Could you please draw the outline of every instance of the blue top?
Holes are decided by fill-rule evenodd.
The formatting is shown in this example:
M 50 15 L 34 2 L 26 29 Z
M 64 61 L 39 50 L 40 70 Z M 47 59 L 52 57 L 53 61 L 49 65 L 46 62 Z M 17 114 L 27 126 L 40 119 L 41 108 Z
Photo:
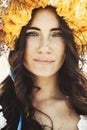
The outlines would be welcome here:
M 12 70 L 10 68 L 9 73 L 9 74 L 12 80 L 14 81 L 14 75 Z
M 20 114 L 20 116 L 18 126 L 17 130 L 22 130 L 22 114 Z

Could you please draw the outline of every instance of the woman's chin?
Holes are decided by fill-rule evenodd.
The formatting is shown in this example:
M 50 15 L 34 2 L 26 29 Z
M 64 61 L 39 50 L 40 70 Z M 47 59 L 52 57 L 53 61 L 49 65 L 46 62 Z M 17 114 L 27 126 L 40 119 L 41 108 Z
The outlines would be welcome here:
M 56 72 L 55 73 L 43 70 L 44 71 L 33 72 L 34 75 L 38 77 L 49 77 L 55 74 Z

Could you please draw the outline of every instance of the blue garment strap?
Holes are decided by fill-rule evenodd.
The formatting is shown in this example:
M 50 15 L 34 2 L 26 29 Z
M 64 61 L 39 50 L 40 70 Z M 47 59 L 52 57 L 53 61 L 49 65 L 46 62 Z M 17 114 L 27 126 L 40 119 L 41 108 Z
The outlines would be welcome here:
M 12 80 L 14 81 L 14 75 L 12 70 L 10 68 L 9 73 L 9 74 Z
M 22 130 L 22 114 L 21 112 L 19 122 L 17 130 Z

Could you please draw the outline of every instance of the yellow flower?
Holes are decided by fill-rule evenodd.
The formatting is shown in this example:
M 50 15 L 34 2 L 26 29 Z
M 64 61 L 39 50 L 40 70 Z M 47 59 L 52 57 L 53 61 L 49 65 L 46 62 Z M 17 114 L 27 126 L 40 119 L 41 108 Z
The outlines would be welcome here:
M 49 3 L 48 4 L 53 6 L 56 7 L 57 7 L 59 3 L 61 0 L 49 0 Z
M 22 0 L 21 2 L 25 4 L 26 5 L 31 8 L 35 8 L 38 3 L 39 0 Z
M 83 45 L 87 44 L 87 28 L 83 27 L 77 30 L 74 30 L 73 34 L 74 32 L 74 36 L 76 43 L 77 41 L 77 45 L 82 45 L 83 43 Z M 84 38 L 84 36 L 85 36 L 85 37 Z
M 38 3 L 37 7 L 41 7 L 45 8 L 48 4 L 49 0 L 38 0 Z
M 22 26 L 26 25 L 31 17 L 31 10 L 29 10 L 29 8 L 22 3 L 21 4 L 19 7 L 19 2 L 18 4 L 16 0 L 15 3 L 10 3 L 12 4 L 8 11 L 8 15 L 4 15 L 3 17 L 4 23 L 5 24 L 3 28 L 3 29 L 6 33 L 5 43 L 6 42 L 10 44 L 13 44 L 10 42 L 14 40 L 10 40 L 13 39 L 19 36 Z

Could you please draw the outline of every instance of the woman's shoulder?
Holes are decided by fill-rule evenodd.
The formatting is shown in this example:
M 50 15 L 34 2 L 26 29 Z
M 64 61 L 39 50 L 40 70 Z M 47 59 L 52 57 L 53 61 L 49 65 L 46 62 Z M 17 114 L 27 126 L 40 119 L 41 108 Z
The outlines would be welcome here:
M 79 120 L 77 125 L 79 130 L 87 130 L 87 115 L 80 115 L 80 120 Z

